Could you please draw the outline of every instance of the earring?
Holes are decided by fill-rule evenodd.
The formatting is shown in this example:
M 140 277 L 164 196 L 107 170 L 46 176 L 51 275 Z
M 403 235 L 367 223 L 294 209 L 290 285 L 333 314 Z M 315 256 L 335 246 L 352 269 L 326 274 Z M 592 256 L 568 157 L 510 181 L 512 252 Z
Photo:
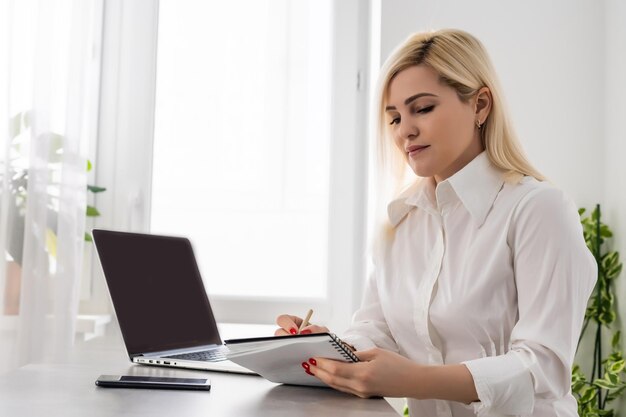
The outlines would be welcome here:
M 483 123 L 482 123 L 478 120 L 476 120 L 476 125 L 479 130 L 482 128 Z

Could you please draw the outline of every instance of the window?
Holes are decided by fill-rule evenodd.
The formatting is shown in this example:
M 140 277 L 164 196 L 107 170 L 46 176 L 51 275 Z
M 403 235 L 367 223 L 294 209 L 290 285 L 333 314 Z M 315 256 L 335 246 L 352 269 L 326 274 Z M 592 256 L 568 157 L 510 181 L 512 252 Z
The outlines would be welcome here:
M 330 1 L 308 1 L 242 0 L 230 2 L 177 1 L 160 2 L 157 56 L 157 71 L 151 218 L 151 232 L 189 236 L 194 244 L 208 291 L 214 295 L 245 297 L 326 297 L 328 216 L 331 73 L 332 44 L 331 40 L 332 10 Z
M 338 331 L 346 326 L 359 301 L 364 271 L 365 180 L 367 152 L 366 86 L 367 48 L 367 1 L 238 1 L 225 4 L 189 0 L 133 1 L 110 0 L 105 3 L 105 15 L 100 132 L 98 144 L 98 183 L 110 187 L 97 201 L 103 215 L 97 222 L 100 227 L 189 236 L 192 240 L 213 306 L 219 321 L 269 323 L 281 312 L 303 313 L 309 308 L 315 308 L 315 321 L 328 324 Z

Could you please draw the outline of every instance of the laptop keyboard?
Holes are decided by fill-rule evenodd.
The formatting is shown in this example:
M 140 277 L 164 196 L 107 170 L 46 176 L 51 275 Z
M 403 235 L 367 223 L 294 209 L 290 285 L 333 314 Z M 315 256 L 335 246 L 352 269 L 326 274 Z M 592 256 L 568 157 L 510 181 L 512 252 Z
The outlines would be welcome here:
M 216 362 L 226 360 L 226 352 L 229 350 L 223 346 L 221 347 L 205 351 L 193 352 L 175 355 L 167 356 L 163 357 L 166 358 L 186 360 L 199 361 L 212 362 Z

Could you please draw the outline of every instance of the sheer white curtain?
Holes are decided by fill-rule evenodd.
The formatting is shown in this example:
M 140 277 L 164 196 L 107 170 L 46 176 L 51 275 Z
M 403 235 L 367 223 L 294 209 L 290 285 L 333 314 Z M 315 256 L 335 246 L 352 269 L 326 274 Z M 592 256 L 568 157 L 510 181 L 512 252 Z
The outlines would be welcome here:
M 94 130 L 95 111 L 93 95 L 97 94 L 93 42 L 97 19 L 101 18 L 102 0 L 2 0 L 0 7 L 0 177 L 0 372 L 28 363 L 63 360 L 73 345 L 81 279 L 84 241 L 87 183 L 86 147 Z

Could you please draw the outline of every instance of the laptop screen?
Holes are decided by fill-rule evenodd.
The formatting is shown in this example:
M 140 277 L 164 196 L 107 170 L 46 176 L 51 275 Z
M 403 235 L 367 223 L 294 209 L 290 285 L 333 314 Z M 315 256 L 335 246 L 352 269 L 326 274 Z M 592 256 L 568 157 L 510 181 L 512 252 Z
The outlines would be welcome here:
M 121 330 L 129 355 L 205 345 L 222 343 L 190 242 L 184 238 L 98 230 L 93 230 L 93 236 Z

